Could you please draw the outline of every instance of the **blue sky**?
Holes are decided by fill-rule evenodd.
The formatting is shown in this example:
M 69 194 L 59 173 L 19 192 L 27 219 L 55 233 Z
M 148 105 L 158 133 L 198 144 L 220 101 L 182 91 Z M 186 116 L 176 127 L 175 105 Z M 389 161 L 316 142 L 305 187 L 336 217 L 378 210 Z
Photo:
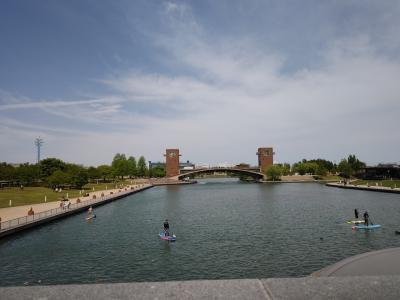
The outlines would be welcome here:
M 2 0 L 0 6 L 0 161 L 15 162 L 35 162 L 34 139 L 39 136 L 45 140 L 42 157 L 57 157 L 70 162 L 94 165 L 110 162 L 115 153 L 120 152 L 135 156 L 143 155 L 150 160 L 161 160 L 166 147 L 179 147 L 185 159 L 198 163 L 239 162 L 256 163 L 255 150 L 261 146 L 274 146 L 278 162 L 294 162 L 304 158 L 324 158 L 336 161 L 353 153 L 369 164 L 381 162 L 399 162 L 400 141 L 397 137 L 400 96 L 400 1 L 119 1 L 36 1 Z

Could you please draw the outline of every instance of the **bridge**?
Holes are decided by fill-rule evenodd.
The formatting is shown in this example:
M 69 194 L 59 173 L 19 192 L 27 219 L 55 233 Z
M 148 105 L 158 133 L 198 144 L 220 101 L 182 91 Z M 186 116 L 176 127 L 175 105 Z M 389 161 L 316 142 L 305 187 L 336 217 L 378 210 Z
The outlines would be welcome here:
M 238 165 L 234 167 L 214 167 L 200 168 L 188 170 L 181 169 L 179 160 L 180 154 L 179 149 L 166 149 L 166 153 L 164 155 L 166 158 L 165 166 L 166 176 L 168 178 L 177 180 L 181 180 L 187 177 L 194 177 L 195 175 L 211 173 L 218 172 L 225 172 L 232 173 L 244 176 L 248 176 L 253 178 L 257 180 L 266 179 L 265 171 L 269 166 L 273 165 L 273 155 L 275 154 L 272 147 L 262 147 L 258 149 L 256 154 L 258 157 L 258 167 L 253 168 L 245 167 Z
M 181 170 L 180 175 L 177 175 L 169 178 L 172 178 L 170 179 L 181 180 L 187 177 L 192 177 L 196 175 L 204 174 L 208 174 L 218 172 L 223 172 L 232 173 L 240 175 L 247 176 L 251 177 L 257 180 L 260 180 L 265 178 L 265 174 L 264 174 L 258 169 L 248 168 L 248 169 L 233 167 L 212 167 L 208 168 L 202 168 L 191 170 Z

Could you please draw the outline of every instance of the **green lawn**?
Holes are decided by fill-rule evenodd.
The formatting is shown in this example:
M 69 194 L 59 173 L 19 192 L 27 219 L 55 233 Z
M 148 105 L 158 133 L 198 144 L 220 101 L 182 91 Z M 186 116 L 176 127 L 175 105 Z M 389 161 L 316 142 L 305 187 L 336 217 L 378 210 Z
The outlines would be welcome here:
M 9 200 L 12 200 L 12 206 L 17 206 L 22 205 L 44 203 L 45 201 L 45 195 L 47 198 L 47 202 L 56 201 L 60 201 L 63 197 L 67 197 L 67 193 L 69 198 L 80 197 L 80 190 L 70 189 L 62 190 L 62 192 L 55 192 L 51 189 L 44 187 L 26 187 L 22 190 L 19 188 L 10 188 L 0 189 L 0 208 L 9 207 Z M 113 189 L 122 185 L 130 184 L 132 182 L 130 180 L 122 182 L 112 183 L 86 184 L 83 189 L 85 193 L 87 192 L 103 190 L 109 189 Z
M 398 188 L 400 188 L 400 180 L 359 180 L 351 182 L 351 184 L 356 185 L 366 185 L 369 183 L 370 186 L 376 186 L 376 184 L 377 182 L 379 186 Z

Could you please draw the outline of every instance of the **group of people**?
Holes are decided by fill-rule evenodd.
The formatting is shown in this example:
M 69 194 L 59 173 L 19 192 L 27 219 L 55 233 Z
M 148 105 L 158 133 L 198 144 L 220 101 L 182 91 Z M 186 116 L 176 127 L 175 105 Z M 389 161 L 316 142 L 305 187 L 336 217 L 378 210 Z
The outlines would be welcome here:
M 69 200 L 65 199 L 60 202 L 60 207 L 65 210 L 70 208 L 71 204 L 71 202 Z
M 369 226 L 369 215 L 367 211 L 365 211 L 363 215 L 364 223 L 365 226 Z M 357 209 L 355 209 L 354 212 L 355 218 L 358 219 L 359 217 L 359 213 Z

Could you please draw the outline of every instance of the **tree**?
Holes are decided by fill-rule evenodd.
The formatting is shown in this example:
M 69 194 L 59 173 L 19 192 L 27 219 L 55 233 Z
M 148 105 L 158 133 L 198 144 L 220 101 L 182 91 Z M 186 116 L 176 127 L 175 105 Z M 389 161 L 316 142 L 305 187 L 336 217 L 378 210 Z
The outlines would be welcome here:
M 0 180 L 4 180 L 9 181 L 16 180 L 17 175 L 16 172 L 16 168 L 11 165 L 4 162 L 0 164 Z
M 62 161 L 60 159 L 54 158 L 47 158 L 45 159 L 40 161 L 40 174 L 43 179 L 45 179 L 52 175 L 54 172 L 58 170 L 63 171 L 65 170 L 66 164 Z
M 305 165 L 306 173 L 311 174 L 316 174 L 316 172 L 318 168 L 318 164 L 314 162 L 306 162 Z
M 36 164 L 33 165 L 28 163 L 26 163 L 19 166 L 19 167 L 15 169 L 16 173 L 16 177 L 20 184 L 30 185 L 35 182 L 36 182 L 40 179 L 39 176 L 39 166 Z
M 365 163 L 360 161 L 355 155 L 349 155 L 347 161 L 354 173 L 358 173 L 361 169 L 365 167 L 366 165 Z
M 140 156 L 140 157 L 137 164 L 137 174 L 139 177 L 143 177 L 147 175 L 147 167 L 145 158 L 142 156 Z
M 282 167 L 281 167 L 277 165 L 271 165 L 273 166 L 269 166 L 266 170 L 265 173 L 267 176 L 267 178 L 268 180 L 277 181 L 281 180 L 282 172 Z
M 294 164 L 293 167 L 293 172 L 300 173 L 298 174 L 303 175 L 307 173 L 321 176 L 325 176 L 326 175 L 328 171 L 332 173 L 335 169 L 335 165 L 331 162 L 327 160 L 323 159 L 317 159 L 309 160 L 303 159 L 302 161 Z
M 321 176 L 326 176 L 327 172 L 327 171 L 323 165 L 318 165 L 316 170 L 315 174 Z
M 334 164 L 330 161 L 323 159 L 318 158 L 318 159 L 309 160 L 308 162 L 312 162 L 317 164 L 318 165 L 320 169 L 324 169 L 330 172 L 332 172 L 333 168 L 334 168 Z
M 340 176 L 347 178 L 350 178 L 352 176 L 353 172 L 351 166 L 346 159 L 342 159 L 339 164 L 338 166 L 338 170 L 340 174 Z
M 67 176 L 69 181 L 68 182 L 69 185 L 75 188 L 81 189 L 84 185 L 88 183 L 88 171 L 83 167 L 79 165 L 73 164 L 66 164 L 66 168 L 65 173 L 69 176 Z
M 300 163 L 295 163 L 293 166 L 293 170 L 296 174 L 297 173 L 301 175 L 304 175 L 307 171 L 307 169 L 305 163 L 299 162 Z
M 54 188 L 62 186 L 69 185 L 71 181 L 71 178 L 69 174 L 60 170 L 56 170 L 54 173 L 47 178 L 47 181 L 50 187 Z
M 166 174 L 165 169 L 164 167 L 158 166 L 156 167 L 155 167 L 149 170 L 149 176 L 152 177 L 165 177 Z
M 117 153 L 114 157 L 114 158 L 112 162 L 112 168 L 114 176 L 120 176 L 122 180 L 123 176 L 128 175 L 129 171 L 129 167 L 125 154 L 123 154 Z
M 85 185 L 88 183 L 88 171 L 83 168 L 75 168 L 71 170 L 69 174 L 70 178 L 70 184 L 74 187 L 78 189 L 80 189 Z
M 282 175 L 286 176 L 290 174 L 290 164 L 288 163 L 284 163 L 282 166 Z
M 135 157 L 130 156 L 127 161 L 128 163 L 128 175 L 131 177 L 133 177 L 137 175 L 137 165 Z
M 97 167 L 97 169 L 101 178 L 103 179 L 103 183 L 104 182 L 112 176 L 112 168 L 110 166 L 106 165 L 101 165 Z
M 101 175 L 98 169 L 98 168 L 93 167 L 89 167 L 87 171 L 88 179 L 93 180 L 101 178 Z

